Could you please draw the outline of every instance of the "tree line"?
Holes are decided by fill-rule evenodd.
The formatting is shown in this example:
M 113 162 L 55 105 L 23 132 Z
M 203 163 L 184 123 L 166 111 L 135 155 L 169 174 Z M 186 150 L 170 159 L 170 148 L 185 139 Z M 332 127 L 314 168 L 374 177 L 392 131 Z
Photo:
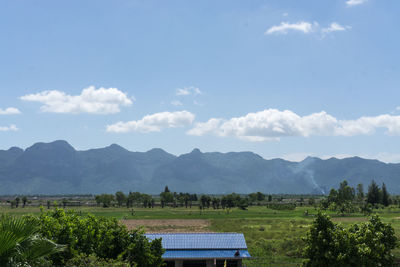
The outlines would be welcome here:
M 332 188 L 328 196 L 328 197 L 320 202 L 320 207 L 323 209 L 328 209 L 337 211 L 342 214 L 347 213 L 355 212 L 358 207 L 361 211 L 365 213 L 371 213 L 373 208 L 386 207 L 393 203 L 393 202 L 397 202 L 397 199 L 392 199 L 389 194 L 387 190 L 386 185 L 383 183 L 381 188 L 373 179 L 368 187 L 368 190 L 366 194 L 364 192 L 364 187 L 361 183 L 356 186 L 356 188 L 350 186 L 346 180 L 345 180 L 340 183 L 338 190 Z
M 159 195 L 159 202 L 161 207 L 163 208 L 167 206 L 174 207 L 181 207 L 192 208 L 193 204 L 196 203 L 200 209 L 207 209 L 211 208 L 216 209 L 228 209 L 238 207 L 242 209 L 246 209 L 250 205 L 264 201 L 272 202 L 272 195 L 267 196 L 260 192 L 252 193 L 245 196 L 244 197 L 238 194 L 234 193 L 218 197 L 205 194 L 199 196 L 196 194 L 171 192 L 167 185 Z M 106 207 L 116 206 L 120 207 L 124 206 L 128 208 L 136 206 L 147 208 L 154 208 L 156 204 L 155 198 L 151 195 L 138 192 L 130 192 L 126 194 L 121 191 L 119 191 L 114 194 L 101 194 L 95 196 L 95 200 L 98 206 Z

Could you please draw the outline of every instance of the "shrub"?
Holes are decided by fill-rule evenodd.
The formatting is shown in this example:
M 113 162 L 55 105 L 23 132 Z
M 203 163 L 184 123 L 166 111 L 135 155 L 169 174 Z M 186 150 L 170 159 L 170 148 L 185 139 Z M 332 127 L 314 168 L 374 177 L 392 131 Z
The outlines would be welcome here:
M 161 240 L 148 241 L 140 230 L 128 231 L 126 226 L 122 225 L 114 218 L 96 217 L 91 215 L 82 216 L 72 211 L 65 212 L 61 208 L 46 212 L 42 212 L 39 217 L 32 217 L 40 226 L 40 233 L 45 237 L 59 244 L 64 244 L 68 245 L 66 251 L 55 255 L 51 258 L 54 264 L 58 266 L 62 266 L 68 261 L 79 256 L 81 254 L 94 255 L 100 259 L 116 259 L 125 260 L 132 264 L 136 263 L 140 266 L 146 267 L 147 266 L 160 266 L 161 258 L 163 251 L 161 247 Z M 135 254 L 130 251 L 132 248 L 136 249 Z M 146 257 L 145 262 L 142 257 Z M 139 255 L 145 255 L 140 258 Z
M 378 216 L 372 216 L 369 222 L 353 225 L 347 229 L 338 224 L 333 223 L 327 215 L 319 212 L 310 229 L 307 236 L 304 240 L 307 244 L 304 251 L 304 255 L 306 259 L 305 266 L 394 266 L 394 258 L 390 251 L 397 246 L 397 238 L 395 237 L 394 230 L 389 224 L 382 223 Z

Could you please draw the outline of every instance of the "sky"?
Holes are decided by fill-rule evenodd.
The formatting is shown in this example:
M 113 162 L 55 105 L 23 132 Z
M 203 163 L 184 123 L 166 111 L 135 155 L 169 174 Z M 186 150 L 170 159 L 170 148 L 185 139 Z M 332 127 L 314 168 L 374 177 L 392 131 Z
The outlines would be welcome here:
M 197 147 L 204 152 L 252 151 L 267 159 L 279 157 L 298 162 L 309 155 L 323 158 L 359 156 L 390 162 L 400 162 L 400 55 L 399 51 L 400 0 L 303 0 L 241 1 L 237 0 L 201 1 L 140 0 L 96 1 L 14 1 L 0 0 L 0 150 L 16 146 L 26 148 L 37 142 L 67 141 L 78 150 L 103 147 L 116 143 L 132 151 L 145 151 L 158 147 L 176 155 L 187 153 Z

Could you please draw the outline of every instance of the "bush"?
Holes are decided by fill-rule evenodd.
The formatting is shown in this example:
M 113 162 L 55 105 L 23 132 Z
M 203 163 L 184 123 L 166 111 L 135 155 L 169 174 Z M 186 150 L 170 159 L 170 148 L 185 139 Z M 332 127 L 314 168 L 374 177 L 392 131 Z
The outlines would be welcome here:
M 94 254 L 89 255 L 83 254 L 81 254 L 71 259 L 66 262 L 65 267 L 130 267 L 129 263 L 125 261 L 115 260 L 109 259 L 111 260 L 106 260 L 98 257 Z M 137 266 L 138 265 L 134 265 L 133 267 Z
M 114 259 L 126 260 L 131 264 L 135 263 L 142 267 L 153 266 L 161 266 L 161 257 L 163 253 L 161 246 L 161 240 L 148 241 L 141 231 L 137 230 L 129 232 L 125 226 L 120 224 L 115 218 L 96 217 L 92 215 L 81 216 L 75 212 L 71 211 L 66 212 L 60 208 L 55 210 L 41 213 L 40 217 L 33 217 L 40 226 L 40 233 L 45 237 L 59 244 L 65 244 L 69 246 L 65 252 L 54 255 L 51 259 L 55 265 L 62 266 L 68 261 L 82 254 L 90 255 L 94 255 L 98 258 L 107 260 Z M 132 248 L 136 249 L 135 254 L 130 251 Z
M 394 266 L 394 258 L 390 251 L 397 246 L 397 238 L 395 237 L 394 230 L 389 224 L 382 223 L 378 216 L 373 216 L 368 222 L 354 225 L 347 229 L 343 228 L 340 224 L 333 223 L 327 215 L 319 212 L 304 241 L 307 245 L 304 251 L 304 255 L 306 259 L 305 266 Z

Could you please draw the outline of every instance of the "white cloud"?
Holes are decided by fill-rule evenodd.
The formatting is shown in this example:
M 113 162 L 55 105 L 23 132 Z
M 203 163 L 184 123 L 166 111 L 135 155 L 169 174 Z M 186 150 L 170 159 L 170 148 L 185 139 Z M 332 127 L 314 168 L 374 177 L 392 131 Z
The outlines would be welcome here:
M 346 0 L 346 4 L 349 6 L 353 6 L 362 4 L 368 1 L 366 0 L 348 0 L 347 2 Z
M 181 96 L 194 95 L 202 94 L 201 90 L 199 88 L 192 86 L 188 86 L 190 87 L 179 88 L 176 90 L 176 94 L 177 96 Z
M 400 106 L 399 106 L 395 108 L 397 109 L 396 110 L 400 111 L 398 110 L 400 110 Z
M 302 21 L 297 23 L 281 22 L 281 24 L 276 26 L 273 26 L 267 30 L 264 34 L 266 35 L 273 34 L 286 34 L 290 31 L 299 31 L 306 34 L 313 33 L 317 33 L 322 34 L 322 37 L 327 34 L 334 32 L 341 31 L 345 31 L 351 29 L 351 27 L 349 26 L 343 26 L 336 22 L 332 22 L 328 27 L 323 28 L 322 29 L 316 21 L 312 25 L 310 22 L 306 22 Z
M 144 116 L 142 119 L 136 121 L 120 122 L 107 126 L 107 132 L 121 133 L 134 132 L 140 132 L 144 133 L 149 132 L 156 132 L 160 131 L 165 128 L 170 128 L 183 127 L 191 125 L 194 121 L 195 115 L 187 111 L 179 111 L 175 112 L 162 112 Z
M 178 106 L 182 106 L 183 104 L 181 101 L 177 100 L 173 100 L 172 102 L 171 100 L 171 105 Z
M 306 34 L 311 33 L 314 29 L 314 28 L 318 26 L 318 23 L 310 24 L 312 23 L 302 21 L 302 22 L 293 23 L 285 22 L 281 22 L 281 24 L 270 27 L 264 34 L 275 34 L 273 33 L 287 34 L 289 30 L 302 32 Z
M 43 104 L 40 109 L 44 112 L 61 113 L 71 113 L 76 114 L 81 113 L 104 114 L 111 114 L 120 112 L 121 106 L 127 106 L 132 105 L 133 101 L 127 95 L 116 88 L 102 88 L 97 89 L 93 86 L 83 89 L 80 95 L 69 95 L 63 92 L 55 90 L 51 91 L 44 91 L 39 93 L 26 95 L 21 97 L 21 100 L 25 101 L 38 102 Z
M 0 115 L 8 115 L 21 114 L 21 113 L 17 108 L 9 107 L 10 108 L 2 109 L 0 107 Z
M 356 120 L 339 120 L 323 111 L 305 116 L 301 116 L 289 110 L 282 111 L 275 109 L 269 109 L 262 111 L 248 114 L 241 117 L 232 118 L 228 120 L 213 118 L 206 122 L 196 123 L 193 129 L 189 130 L 186 134 L 200 136 L 208 134 L 224 137 L 234 137 L 245 140 L 252 141 L 263 141 L 278 140 L 283 137 L 299 137 L 322 136 L 344 136 L 367 135 L 373 134 L 377 129 L 381 128 L 386 129 L 386 134 L 391 135 L 400 135 L 400 116 L 394 116 L 386 114 L 373 117 L 362 117 Z
M 18 127 L 17 129 L 16 125 L 12 125 L 8 126 L 0 126 L 0 132 L 14 131 L 18 131 Z
M 337 31 L 345 31 L 349 29 L 351 29 L 351 27 L 349 26 L 343 26 L 335 22 L 331 23 L 329 27 L 325 28 L 324 28 L 320 31 L 324 34 L 326 34 Z

